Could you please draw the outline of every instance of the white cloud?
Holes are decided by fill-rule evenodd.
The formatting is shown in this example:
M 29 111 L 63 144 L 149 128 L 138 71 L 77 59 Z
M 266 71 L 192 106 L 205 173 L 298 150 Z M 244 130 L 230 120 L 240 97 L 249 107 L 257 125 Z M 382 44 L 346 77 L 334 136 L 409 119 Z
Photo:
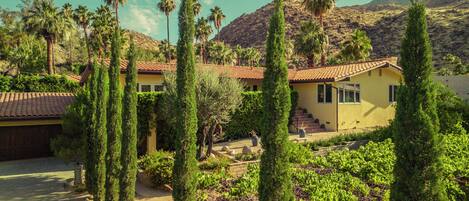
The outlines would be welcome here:
M 143 33 L 147 35 L 154 36 L 158 34 L 159 27 L 159 23 L 163 17 L 155 11 L 156 7 L 139 6 L 136 2 L 131 4 L 126 5 L 127 9 L 123 14 L 122 21 L 122 26 L 129 29 Z
M 212 5 L 214 2 L 214 0 L 203 0 L 204 3 L 208 5 Z

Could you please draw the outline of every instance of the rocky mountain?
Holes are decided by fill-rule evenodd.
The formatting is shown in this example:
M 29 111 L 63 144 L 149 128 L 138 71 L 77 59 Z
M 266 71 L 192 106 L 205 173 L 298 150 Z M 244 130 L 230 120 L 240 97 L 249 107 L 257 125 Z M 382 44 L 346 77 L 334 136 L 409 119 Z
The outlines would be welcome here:
M 430 7 L 436 7 L 445 6 L 456 5 L 461 3 L 468 2 L 467 0 L 422 0 L 420 1 L 425 2 L 426 5 Z M 399 4 L 406 5 L 410 4 L 410 0 L 372 0 L 368 5 L 388 4 Z
M 330 39 L 330 52 L 333 54 L 338 51 L 341 43 L 351 34 L 354 29 L 360 29 L 366 31 L 372 41 L 373 49 L 372 57 L 375 58 L 399 55 L 399 50 L 402 37 L 404 32 L 406 19 L 406 7 L 402 5 L 395 5 L 369 5 L 337 8 L 327 15 L 325 19 L 325 29 Z M 436 66 L 440 64 L 444 55 L 451 53 L 456 55 L 469 62 L 469 4 L 463 2 L 455 6 L 436 7 L 428 9 L 428 19 L 429 31 L 433 46 L 434 58 Z M 269 19 L 273 9 L 273 4 L 270 3 L 252 13 L 242 15 L 223 28 L 220 33 L 220 39 L 231 45 L 239 44 L 244 47 L 255 47 L 263 50 L 269 23 Z M 285 7 L 285 15 L 287 23 L 286 30 L 288 40 L 294 40 L 300 27 L 301 22 L 314 19 L 310 14 L 304 11 L 299 0 L 287 0 Z

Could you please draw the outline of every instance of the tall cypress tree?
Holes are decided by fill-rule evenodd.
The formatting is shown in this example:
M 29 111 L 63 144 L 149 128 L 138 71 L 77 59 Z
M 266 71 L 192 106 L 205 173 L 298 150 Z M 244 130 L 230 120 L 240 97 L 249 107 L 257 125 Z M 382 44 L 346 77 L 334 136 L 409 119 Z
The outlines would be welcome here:
M 191 201 L 196 200 L 196 177 L 197 172 L 196 149 L 196 137 L 197 127 L 195 83 L 195 56 L 193 43 L 194 39 L 195 27 L 193 7 L 194 0 L 182 0 L 179 15 L 179 39 L 177 47 L 177 94 L 178 98 L 177 103 L 177 127 L 175 145 L 176 153 L 173 174 L 173 197 L 175 201 Z
M 116 27 L 113 35 L 111 49 L 111 60 L 109 70 L 109 92 L 108 115 L 108 149 L 106 160 L 107 167 L 106 178 L 106 200 L 113 201 L 119 200 L 120 181 L 119 181 L 121 165 L 120 161 L 121 157 L 122 119 L 122 94 L 120 84 L 120 67 L 121 45 L 120 31 L 118 27 Z
M 427 28 L 425 7 L 421 4 L 413 4 L 408 11 L 408 16 L 407 27 L 401 50 L 401 64 L 403 68 L 403 72 L 405 85 L 400 86 L 394 128 L 395 151 L 397 156 L 397 160 L 394 169 L 395 181 L 392 187 L 392 192 L 391 196 L 392 200 L 435 201 L 447 200 L 444 194 L 444 188 L 441 184 L 440 164 L 441 146 L 440 140 L 438 136 L 439 127 L 435 99 L 435 89 L 431 79 L 432 66 L 432 51 Z
M 104 201 L 105 199 L 106 191 L 105 187 L 106 181 L 106 169 L 107 137 L 107 114 L 108 92 L 109 84 L 107 68 L 102 65 L 99 68 L 99 72 L 97 95 L 97 107 L 95 131 L 95 138 L 93 148 L 93 153 L 95 154 L 94 169 L 94 182 L 93 197 L 95 201 Z
M 126 82 L 123 102 L 125 106 L 123 109 L 123 123 L 122 146 L 122 155 L 121 159 L 122 165 L 121 177 L 120 181 L 121 183 L 120 200 L 125 201 L 130 201 L 134 200 L 137 169 L 137 90 L 136 92 L 137 84 L 136 51 L 133 37 L 131 37 L 131 43 L 128 55 L 128 63 L 126 75 Z
M 95 132 L 94 128 L 96 127 L 97 103 L 97 91 L 99 72 L 96 60 L 92 66 L 92 72 L 90 76 L 89 82 L 87 83 L 88 91 L 88 99 L 90 106 L 86 107 L 87 113 L 86 111 L 87 125 L 90 125 L 86 130 L 87 144 L 86 153 L 85 172 L 86 170 L 85 178 L 85 182 L 88 193 L 92 193 L 96 185 L 93 179 L 95 177 L 94 172 L 95 154 L 93 149 L 95 140 Z
M 263 84 L 264 110 L 262 129 L 262 144 L 264 151 L 261 157 L 260 174 L 259 197 L 260 201 L 269 201 L 280 200 L 285 201 L 290 200 L 294 200 L 292 184 L 289 172 L 288 149 L 287 145 L 288 139 L 288 119 L 291 106 L 289 82 L 288 79 L 288 69 L 286 61 L 285 32 L 285 25 L 283 0 L 275 0 L 275 9 L 270 21 L 269 31 L 267 40 L 266 67 Z

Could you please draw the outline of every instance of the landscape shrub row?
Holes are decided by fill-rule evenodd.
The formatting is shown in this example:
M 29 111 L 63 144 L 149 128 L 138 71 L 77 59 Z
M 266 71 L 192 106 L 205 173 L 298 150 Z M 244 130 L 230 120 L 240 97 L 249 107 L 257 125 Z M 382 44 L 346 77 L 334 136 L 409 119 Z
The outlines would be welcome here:
M 346 140 L 355 139 L 372 140 L 368 143 L 356 150 L 343 150 L 333 151 L 323 156 L 314 156 L 310 145 L 288 143 L 291 166 L 291 171 L 296 198 L 304 200 L 389 200 L 391 184 L 394 180 L 393 170 L 396 159 L 394 151 L 394 144 L 389 136 L 389 129 L 382 128 L 376 131 L 354 135 L 350 138 L 342 137 L 336 138 Z M 213 159 L 204 163 L 199 164 L 199 169 L 208 170 L 198 175 L 198 200 L 214 199 L 233 200 L 248 200 L 256 198 L 259 178 L 259 168 L 257 164 L 249 165 L 247 172 L 239 178 L 233 177 L 227 172 L 228 161 Z M 458 133 L 453 133 L 441 135 L 445 154 L 442 159 L 444 179 L 446 191 L 450 200 L 469 200 L 469 140 L 469 136 L 463 129 Z M 171 158 L 168 152 L 153 154 L 140 160 L 139 165 L 140 169 L 147 170 L 155 184 L 165 180 L 170 171 L 163 167 L 170 167 L 173 161 L 167 160 L 161 160 L 161 158 Z M 162 161 L 166 164 L 161 165 Z M 332 144 L 323 144 L 327 146 Z
M 159 102 L 165 94 L 164 92 L 147 92 L 143 93 L 138 93 L 138 123 L 139 143 L 141 144 L 145 141 L 145 137 L 149 134 L 151 126 L 156 126 L 157 130 L 158 144 L 159 148 L 167 150 L 172 150 L 174 130 L 168 122 L 163 119 L 162 115 L 157 114 L 162 112 L 159 103 Z M 232 116 L 230 122 L 224 126 L 224 130 L 225 134 L 224 139 L 237 139 L 249 136 L 249 132 L 254 131 L 258 134 L 260 134 L 261 120 L 263 108 L 262 103 L 263 101 L 261 92 L 242 92 L 243 100 L 241 105 Z M 294 114 L 294 109 L 297 105 L 298 95 L 297 91 L 292 91 L 291 95 L 292 105 L 292 110 L 291 114 Z M 140 150 L 140 154 L 144 152 L 144 150 Z
M 72 93 L 77 92 L 80 87 L 79 83 L 74 81 L 69 80 L 66 76 L 52 75 L 38 76 L 40 75 L 19 75 L 15 77 L 10 76 L 6 76 L 0 75 L 0 91 L 3 92 L 68 92 Z
M 226 125 L 225 132 L 226 132 L 225 137 L 227 139 L 237 139 L 247 137 L 249 136 L 249 132 L 254 131 L 259 135 L 262 123 L 263 109 L 263 98 L 261 92 L 243 92 L 243 103 L 236 111 L 232 116 L 231 121 Z M 289 124 L 291 124 L 294 115 L 295 109 L 298 103 L 298 92 L 294 91 L 291 91 L 291 109 L 289 121 Z

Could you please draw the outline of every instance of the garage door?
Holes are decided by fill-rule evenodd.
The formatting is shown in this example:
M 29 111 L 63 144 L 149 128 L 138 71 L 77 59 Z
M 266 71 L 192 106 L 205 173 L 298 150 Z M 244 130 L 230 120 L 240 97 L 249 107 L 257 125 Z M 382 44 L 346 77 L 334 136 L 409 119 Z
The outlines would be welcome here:
M 51 156 L 52 154 L 50 147 L 50 139 L 55 136 L 61 132 L 61 125 L 47 125 L 45 126 L 26 126 L 4 127 L 0 127 L 0 161 L 44 157 Z

